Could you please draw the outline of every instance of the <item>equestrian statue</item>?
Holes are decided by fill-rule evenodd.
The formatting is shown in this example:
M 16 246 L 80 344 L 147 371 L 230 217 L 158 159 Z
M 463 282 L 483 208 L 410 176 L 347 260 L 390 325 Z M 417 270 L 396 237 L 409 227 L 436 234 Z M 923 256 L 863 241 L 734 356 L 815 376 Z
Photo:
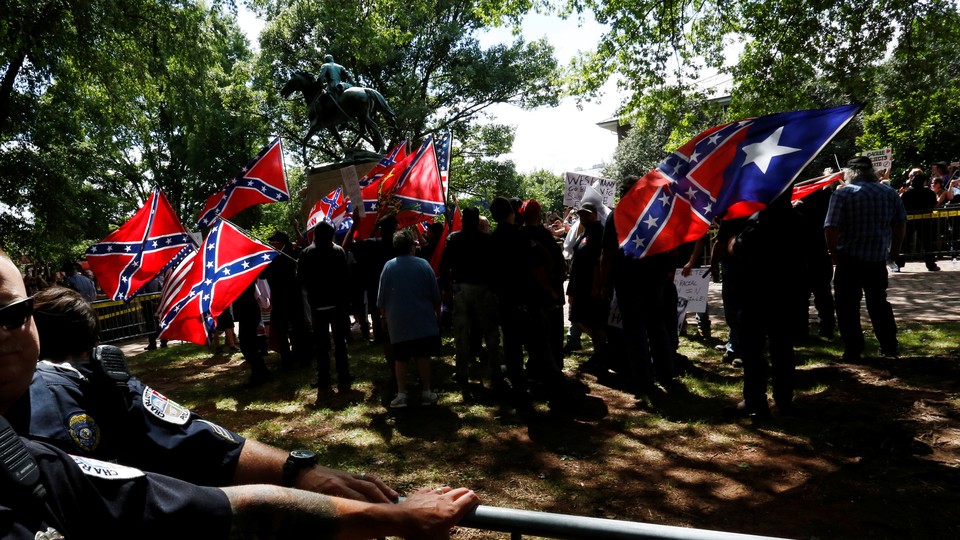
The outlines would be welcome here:
M 379 112 L 391 127 L 396 127 L 395 120 L 396 114 L 386 102 L 385 98 L 375 89 L 356 86 L 350 73 L 342 66 L 334 62 L 333 57 L 329 54 L 324 56 L 324 63 L 320 70 L 319 80 L 307 71 L 295 71 L 281 90 L 282 97 L 287 98 L 295 91 L 301 92 L 308 111 L 309 126 L 304 142 L 308 141 L 321 129 L 326 128 L 342 147 L 346 147 L 338 129 L 342 125 L 353 121 L 357 121 L 359 138 L 363 138 L 372 144 L 376 152 L 380 153 L 384 151 L 385 141 L 374 119 L 375 113 Z

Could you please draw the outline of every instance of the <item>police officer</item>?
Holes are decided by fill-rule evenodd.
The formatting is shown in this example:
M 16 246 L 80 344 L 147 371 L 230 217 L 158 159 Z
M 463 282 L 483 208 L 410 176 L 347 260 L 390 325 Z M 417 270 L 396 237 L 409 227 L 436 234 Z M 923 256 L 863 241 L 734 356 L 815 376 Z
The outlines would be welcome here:
M 8 256 L 0 249 L 0 366 L 0 414 L 8 419 L 18 433 L 47 441 L 72 454 L 112 460 L 204 485 L 287 484 L 302 489 L 373 502 L 387 502 L 396 498 L 398 494 L 373 475 L 364 474 L 354 475 L 291 456 L 285 451 L 241 436 L 202 418 L 126 373 L 126 365 L 117 348 L 99 348 L 91 362 L 77 362 L 72 367 L 37 361 L 40 347 L 37 321 L 32 317 L 33 300 L 27 297 L 20 273 Z M 86 313 L 76 312 L 42 318 L 54 322 L 52 328 L 86 318 Z M 57 336 L 53 329 L 39 329 L 48 336 Z
M 441 538 L 478 503 L 477 495 L 465 488 L 444 487 L 420 490 L 399 504 L 374 504 L 270 486 L 254 485 L 220 488 L 199 486 L 170 477 L 88 458 L 70 456 L 49 444 L 21 439 L 0 417 L 0 445 L 3 449 L 0 470 L 0 537 L 12 540 L 31 540 L 125 538 L 148 532 L 152 538 L 181 537 L 212 539 L 301 536 L 305 533 L 326 538 L 364 538 L 394 536 L 409 538 Z

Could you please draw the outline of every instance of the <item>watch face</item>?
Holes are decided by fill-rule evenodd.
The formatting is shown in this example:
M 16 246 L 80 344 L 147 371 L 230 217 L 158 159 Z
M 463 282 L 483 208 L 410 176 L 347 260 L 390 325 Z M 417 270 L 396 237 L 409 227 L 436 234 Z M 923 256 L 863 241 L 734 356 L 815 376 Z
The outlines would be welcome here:
M 298 461 L 303 460 L 315 460 L 316 456 L 314 452 L 307 450 L 294 450 L 290 452 L 290 457 L 297 459 Z

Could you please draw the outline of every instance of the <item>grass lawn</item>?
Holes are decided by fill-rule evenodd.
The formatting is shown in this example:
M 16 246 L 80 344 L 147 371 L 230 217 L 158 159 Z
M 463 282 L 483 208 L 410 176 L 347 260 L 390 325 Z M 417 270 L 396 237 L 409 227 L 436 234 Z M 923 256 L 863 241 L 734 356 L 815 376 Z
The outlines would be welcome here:
M 875 340 L 868 335 L 866 356 L 860 364 L 840 364 L 841 342 L 816 339 L 797 346 L 797 414 L 762 422 L 723 419 L 720 409 L 740 399 L 741 370 L 720 362 L 719 342 L 681 338 L 681 351 L 692 363 L 679 385 L 638 397 L 617 388 L 620 379 L 579 373 L 577 367 L 589 356 L 590 348 L 566 357 L 567 372 L 591 389 L 571 418 L 554 418 L 540 402 L 541 415 L 526 421 L 482 392 L 475 403 L 464 404 L 452 381 L 453 349 L 449 339 L 432 373 L 441 398 L 436 407 L 412 406 L 398 413 L 388 410 L 387 369 L 380 347 L 355 342 L 350 348 L 350 363 L 357 380 L 352 390 L 317 402 L 312 367 L 280 372 L 276 353 L 267 358 L 274 377 L 270 383 L 250 390 L 242 387 L 249 374 L 240 355 L 215 356 L 207 349 L 186 344 L 144 353 L 130 359 L 131 371 L 152 387 L 207 418 L 248 436 L 286 449 L 307 448 L 317 452 L 323 464 L 354 472 L 374 472 L 402 493 L 445 484 L 470 487 L 490 506 L 794 538 L 960 538 L 960 324 L 901 324 L 901 358 L 876 358 Z M 454 538 L 506 538 L 507 534 L 460 528 Z

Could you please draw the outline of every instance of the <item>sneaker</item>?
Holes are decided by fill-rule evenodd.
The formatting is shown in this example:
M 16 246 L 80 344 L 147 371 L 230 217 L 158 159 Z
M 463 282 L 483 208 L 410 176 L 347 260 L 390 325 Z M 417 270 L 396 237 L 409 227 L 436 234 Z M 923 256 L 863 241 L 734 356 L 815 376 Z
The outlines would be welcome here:
M 421 404 L 427 406 L 435 404 L 438 400 L 438 395 L 431 391 L 424 391 L 421 395 Z
M 408 405 L 407 400 L 407 396 L 404 394 L 397 394 L 397 396 L 390 402 L 389 406 L 392 408 L 406 408 Z

